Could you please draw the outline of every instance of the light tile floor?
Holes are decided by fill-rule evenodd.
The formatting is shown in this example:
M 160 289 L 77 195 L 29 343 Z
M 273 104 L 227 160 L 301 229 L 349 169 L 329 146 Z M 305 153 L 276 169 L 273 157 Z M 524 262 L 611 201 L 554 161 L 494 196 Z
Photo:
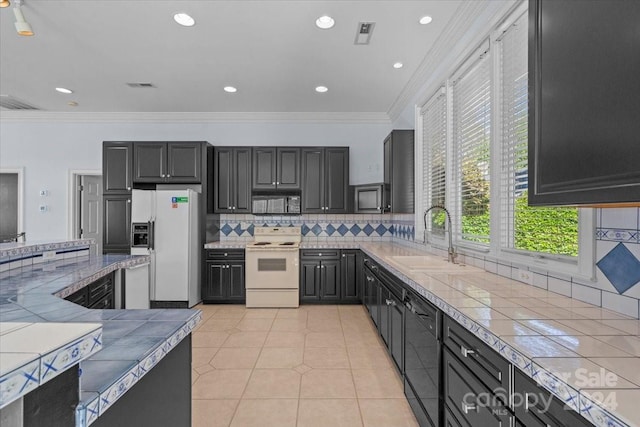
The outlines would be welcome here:
M 382 343 L 361 305 L 332 306 L 305 305 L 297 309 L 250 309 L 237 305 L 200 305 L 204 318 L 193 334 L 192 389 L 193 427 L 230 426 L 234 427 L 339 426 L 394 427 L 418 425 L 404 396 L 402 384 Z

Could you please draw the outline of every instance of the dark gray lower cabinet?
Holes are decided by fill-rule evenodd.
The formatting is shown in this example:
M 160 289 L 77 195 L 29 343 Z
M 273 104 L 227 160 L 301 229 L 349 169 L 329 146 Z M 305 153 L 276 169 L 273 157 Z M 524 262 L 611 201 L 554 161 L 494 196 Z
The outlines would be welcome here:
M 300 260 L 300 302 L 317 302 L 336 303 L 340 301 L 342 292 L 341 279 L 340 250 L 314 251 L 308 251 L 302 250 Z
M 493 390 L 485 386 L 474 373 L 446 346 L 443 351 L 442 359 L 443 363 L 442 367 L 443 375 L 444 401 L 453 425 L 458 425 L 466 427 L 474 427 L 478 426 L 489 427 L 500 427 L 509 426 L 513 416 L 507 407 L 498 399 L 492 398 L 495 394 Z
M 403 295 L 402 289 L 395 288 L 396 285 L 391 282 L 380 281 L 380 319 L 379 330 L 381 335 L 398 370 L 401 374 L 404 372 L 403 341 L 403 320 L 404 316 Z
M 545 427 L 549 426 L 568 427 L 592 426 L 584 418 L 580 416 L 574 411 L 566 410 L 563 402 L 535 383 L 535 381 L 528 377 L 518 370 L 515 370 L 514 377 L 514 396 L 513 403 L 517 427 Z
M 378 327 L 380 322 L 379 315 L 379 298 L 380 290 L 379 292 L 380 285 L 377 278 L 373 272 L 370 265 L 368 265 L 368 260 L 365 258 L 364 265 L 363 299 L 363 303 L 367 309 L 372 320 L 375 326 Z
M 361 299 L 362 277 L 363 279 L 362 268 L 363 258 L 361 250 L 342 250 L 341 261 L 341 301 L 345 303 L 360 303 Z
M 246 299 L 245 284 L 245 261 L 244 250 L 207 250 L 205 255 L 206 271 L 206 279 L 203 284 L 201 294 L 202 299 L 204 303 L 244 303 Z
M 93 309 L 111 309 L 115 308 L 115 290 L 114 273 L 111 273 L 95 281 L 65 298 L 66 300 L 85 307 Z

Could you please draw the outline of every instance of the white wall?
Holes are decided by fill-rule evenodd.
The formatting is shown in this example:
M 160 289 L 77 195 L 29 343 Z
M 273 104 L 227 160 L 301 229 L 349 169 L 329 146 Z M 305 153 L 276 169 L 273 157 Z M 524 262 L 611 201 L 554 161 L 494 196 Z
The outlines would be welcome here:
M 380 182 L 383 178 L 383 140 L 392 128 L 390 124 L 315 124 L 293 123 L 235 123 L 231 124 L 211 123 L 70 123 L 50 122 L 30 123 L 2 121 L 0 128 L 0 168 L 24 167 L 25 205 L 24 230 L 30 240 L 67 238 L 68 175 L 70 169 L 101 170 L 101 148 L 103 140 L 121 140 L 125 141 L 144 140 L 203 140 L 215 145 L 350 146 L 350 184 Z M 38 207 L 43 204 L 49 205 L 48 213 L 40 213 Z M 48 190 L 49 194 L 46 198 L 39 195 L 39 190 Z

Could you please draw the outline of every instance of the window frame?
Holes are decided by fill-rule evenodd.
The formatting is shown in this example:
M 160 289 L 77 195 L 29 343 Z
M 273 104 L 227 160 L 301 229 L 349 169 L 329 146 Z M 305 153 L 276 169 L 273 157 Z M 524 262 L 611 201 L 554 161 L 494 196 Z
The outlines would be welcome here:
M 475 47 L 460 59 L 446 72 L 444 82 L 441 78 L 415 108 L 416 139 L 416 182 L 417 188 L 424 189 L 427 184 L 423 180 L 423 168 L 426 167 L 422 112 L 437 93 L 440 87 L 444 86 L 447 105 L 446 125 L 447 129 L 447 165 L 445 198 L 447 209 L 459 209 L 459 192 L 454 177 L 461 173 L 454 168 L 452 84 L 453 80 L 468 68 L 470 59 L 488 39 L 491 84 L 490 93 L 491 116 L 490 123 L 490 240 L 488 244 L 473 243 L 461 239 L 461 230 L 460 215 L 453 215 L 453 240 L 457 251 L 473 257 L 488 257 L 496 260 L 527 268 L 533 271 L 574 277 L 587 280 L 593 280 L 595 276 L 594 258 L 595 254 L 595 208 L 578 208 L 578 253 L 577 257 L 549 254 L 503 247 L 500 227 L 501 215 L 501 203 L 504 197 L 500 185 L 502 169 L 502 154 L 501 150 L 502 130 L 502 96 L 499 64 L 502 51 L 500 41 L 503 35 L 528 9 L 527 3 L 523 2 L 507 12 L 498 24 L 489 31 L 477 37 Z M 430 232 L 427 218 L 427 231 L 424 227 L 423 212 L 416 211 L 415 218 L 417 236 L 422 232 L 428 244 L 437 249 L 445 249 L 448 245 L 448 236 Z M 429 200 L 429 192 L 416 191 L 416 206 L 425 207 L 424 202 Z

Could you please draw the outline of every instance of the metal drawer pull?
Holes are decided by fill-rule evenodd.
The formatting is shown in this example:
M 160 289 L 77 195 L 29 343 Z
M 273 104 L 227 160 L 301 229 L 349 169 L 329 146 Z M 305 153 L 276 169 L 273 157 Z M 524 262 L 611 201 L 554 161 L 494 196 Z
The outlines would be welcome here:
M 374 280 L 372 277 L 368 276 L 367 277 L 367 281 L 371 282 L 375 281 Z
M 476 404 L 470 404 L 462 403 L 462 408 L 464 413 L 468 415 L 469 411 L 473 411 L 478 412 L 478 408 Z
M 148 261 L 147 263 L 139 264 L 135 266 L 131 267 L 127 267 L 127 270 L 133 270 L 148 266 L 151 264 Z
M 470 349 L 468 349 L 463 346 L 461 346 L 461 352 L 464 357 L 467 357 L 472 354 L 475 354 L 475 351 Z
M 397 305 L 396 301 L 388 299 L 385 300 L 387 306 L 395 306 Z

